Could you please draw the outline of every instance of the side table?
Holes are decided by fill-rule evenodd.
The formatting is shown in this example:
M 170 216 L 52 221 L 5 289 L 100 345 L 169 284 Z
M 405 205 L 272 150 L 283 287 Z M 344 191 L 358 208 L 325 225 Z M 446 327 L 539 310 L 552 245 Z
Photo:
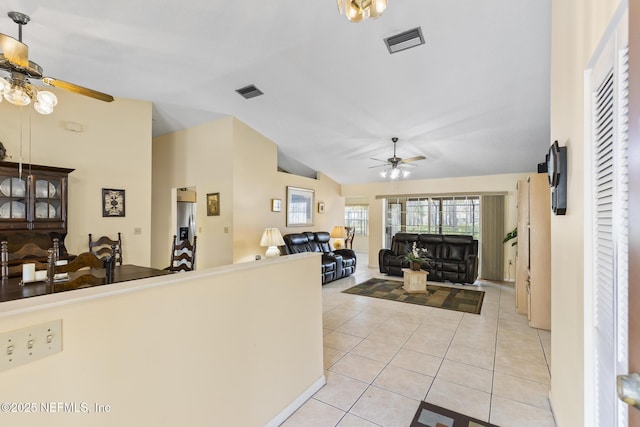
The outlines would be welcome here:
M 428 271 L 420 270 L 416 271 L 409 269 L 402 268 L 403 276 L 404 286 L 405 292 L 413 293 L 417 293 L 419 292 L 426 293 L 426 289 L 427 281 Z

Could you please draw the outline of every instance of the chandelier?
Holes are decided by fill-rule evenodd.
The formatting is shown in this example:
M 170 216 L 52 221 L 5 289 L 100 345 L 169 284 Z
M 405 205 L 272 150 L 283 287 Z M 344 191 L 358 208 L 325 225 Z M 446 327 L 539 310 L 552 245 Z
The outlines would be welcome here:
M 410 175 L 410 171 L 406 169 L 399 166 L 392 166 L 392 167 L 381 172 L 380 171 L 380 175 L 384 178 L 388 178 L 394 180 L 401 178 L 406 178 Z
M 11 78 L 4 78 L 0 77 L 0 101 L 4 98 L 13 105 L 20 106 L 27 106 L 34 100 L 33 106 L 37 112 L 44 115 L 51 114 L 57 103 L 57 97 L 51 91 L 40 91 L 36 86 L 32 85 L 24 75 L 19 73 L 12 73 Z
M 341 14 L 346 16 L 347 19 L 352 22 L 359 22 L 363 19 L 374 19 L 378 17 L 383 13 L 387 6 L 387 0 L 337 0 L 338 7 Z

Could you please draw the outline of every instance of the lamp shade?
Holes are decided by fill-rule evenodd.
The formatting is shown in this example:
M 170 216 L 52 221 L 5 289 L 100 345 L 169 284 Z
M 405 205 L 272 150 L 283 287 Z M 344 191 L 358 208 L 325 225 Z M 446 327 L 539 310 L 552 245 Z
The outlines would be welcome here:
M 266 228 L 263 234 L 260 242 L 260 246 L 266 247 L 273 246 L 280 246 L 284 245 L 284 241 L 280 232 L 278 228 Z
M 339 238 L 343 239 L 347 237 L 347 235 L 346 230 L 344 226 L 334 226 L 330 234 L 331 239 L 332 238 Z

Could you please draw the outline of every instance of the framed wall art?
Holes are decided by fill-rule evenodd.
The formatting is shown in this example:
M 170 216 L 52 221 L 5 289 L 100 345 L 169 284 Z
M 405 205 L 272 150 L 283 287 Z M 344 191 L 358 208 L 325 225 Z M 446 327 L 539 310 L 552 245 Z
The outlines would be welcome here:
M 125 217 L 125 190 L 121 189 L 108 189 L 102 188 L 102 203 L 103 217 Z
M 211 193 L 207 194 L 207 216 L 220 216 L 220 192 L 217 193 Z
M 313 226 L 314 190 L 288 186 L 287 189 L 287 205 L 286 218 L 287 226 Z
M 274 212 L 280 212 L 281 210 L 281 199 L 277 199 L 273 198 L 275 199 L 271 199 L 271 211 Z

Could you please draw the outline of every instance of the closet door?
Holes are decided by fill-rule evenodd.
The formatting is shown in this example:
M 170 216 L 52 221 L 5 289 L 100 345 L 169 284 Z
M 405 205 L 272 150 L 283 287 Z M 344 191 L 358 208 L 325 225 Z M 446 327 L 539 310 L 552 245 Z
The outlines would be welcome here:
M 586 198 L 590 208 L 585 213 L 585 241 L 588 250 L 585 254 L 585 280 L 591 280 L 585 302 L 585 310 L 589 316 L 589 309 L 593 312 L 592 324 L 584 327 L 589 328 L 585 348 L 589 351 L 589 340 L 593 340 L 593 353 L 584 358 L 593 365 L 593 378 L 587 381 L 593 393 L 595 413 L 591 414 L 596 426 L 627 426 L 628 408 L 616 397 L 616 376 L 627 372 L 628 368 L 628 170 L 628 40 L 626 28 L 626 13 L 617 15 L 618 23 L 607 32 L 602 48 L 596 55 L 586 73 L 587 91 L 591 101 L 589 116 L 591 138 L 587 150 L 586 176 L 591 176 L 591 180 L 585 180 Z

